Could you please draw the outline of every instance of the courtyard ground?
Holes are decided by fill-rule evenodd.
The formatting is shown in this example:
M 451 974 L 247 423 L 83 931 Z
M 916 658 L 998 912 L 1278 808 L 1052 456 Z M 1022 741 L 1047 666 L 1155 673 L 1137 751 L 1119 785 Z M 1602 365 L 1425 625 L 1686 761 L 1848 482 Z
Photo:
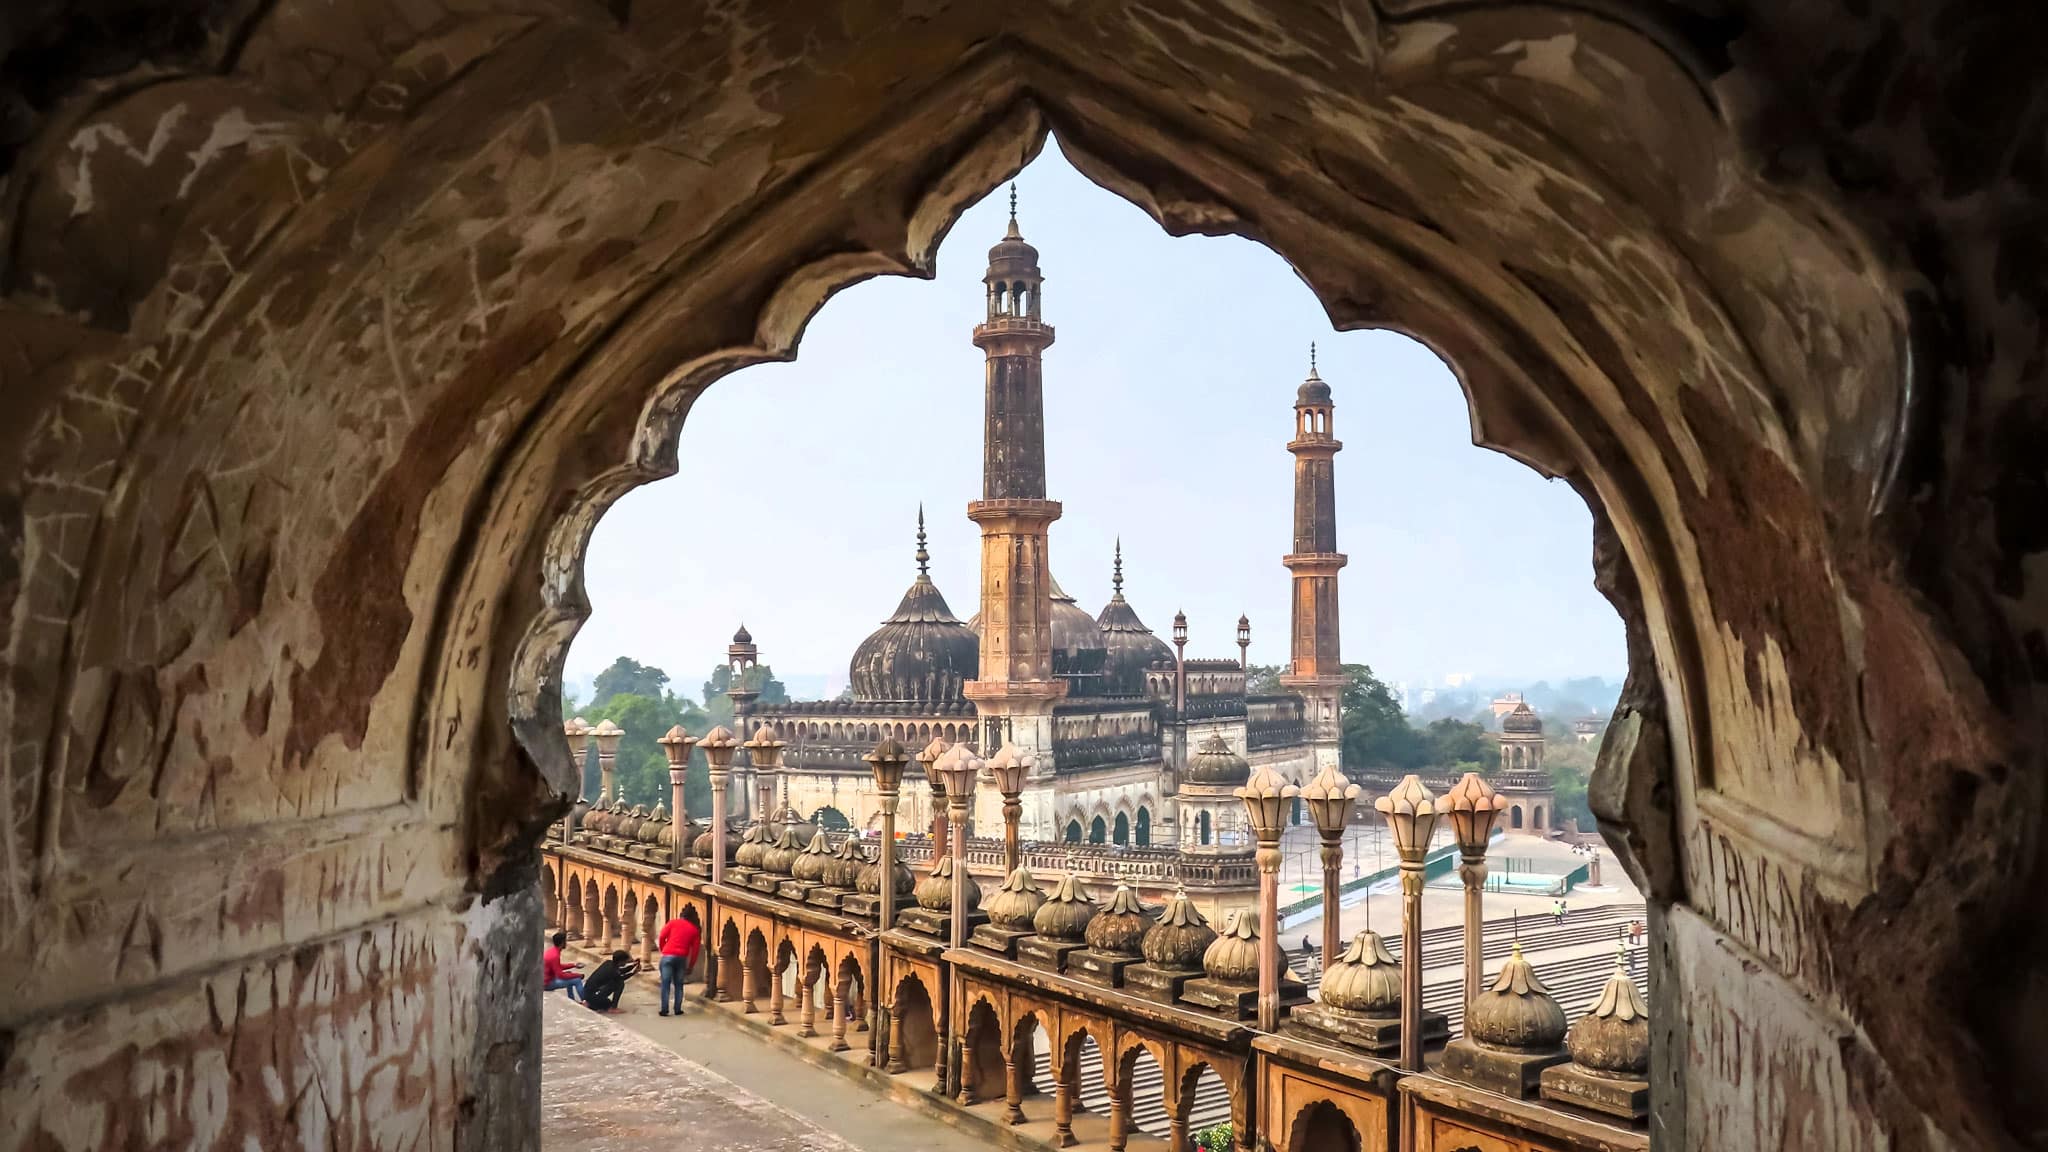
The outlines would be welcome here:
M 689 1014 L 659 1018 L 658 984 L 651 971 L 630 979 L 619 1012 L 599 1016 L 553 992 L 543 996 L 542 1146 L 603 1152 L 651 1152 L 684 1147 L 815 1152 L 967 1152 L 989 1148 L 985 1141 L 742 1033 L 694 998 Z

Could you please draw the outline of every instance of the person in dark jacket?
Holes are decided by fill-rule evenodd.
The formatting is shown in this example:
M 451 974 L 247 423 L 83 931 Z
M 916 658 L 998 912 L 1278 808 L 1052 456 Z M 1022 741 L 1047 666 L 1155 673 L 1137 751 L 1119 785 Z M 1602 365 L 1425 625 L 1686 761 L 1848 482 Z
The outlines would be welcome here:
M 585 979 L 583 990 L 583 998 L 586 1005 L 595 1011 L 608 1012 L 616 1007 L 627 979 L 638 972 L 639 966 L 625 950 L 614 951 L 610 959 L 603 962 Z

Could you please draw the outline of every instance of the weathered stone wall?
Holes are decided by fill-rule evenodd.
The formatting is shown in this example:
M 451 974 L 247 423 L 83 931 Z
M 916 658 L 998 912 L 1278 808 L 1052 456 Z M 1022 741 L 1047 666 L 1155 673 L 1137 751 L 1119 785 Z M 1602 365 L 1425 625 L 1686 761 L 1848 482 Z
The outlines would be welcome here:
M 1480 440 L 1572 481 L 1601 514 L 1596 567 L 1629 623 L 1635 664 L 1595 793 L 1658 907 L 1659 1139 L 1672 1147 L 1999 1147 L 2040 1139 L 2048 1068 L 2043 781 L 2048 665 L 2041 264 L 2038 33 L 1993 5 L 1795 2 L 1712 19 L 1629 0 L 1585 10 L 1381 0 L 1378 5 L 922 5 L 914 12 L 770 4 L 577 6 L 541 0 L 178 3 L 126 20 L 122 0 L 9 9 L 0 363 L 0 965 L 15 981 L 0 1012 L 0 1147 L 520 1146 L 534 1133 L 533 841 L 573 778 L 555 714 L 559 659 L 585 607 L 577 566 L 592 523 L 616 494 L 667 469 L 696 390 L 739 364 L 785 354 L 829 290 L 869 274 L 921 272 L 956 210 L 1028 158 L 1051 126 L 1082 168 L 1177 231 L 1244 232 L 1287 254 L 1341 325 L 1391 324 L 1425 338 L 1458 368 Z

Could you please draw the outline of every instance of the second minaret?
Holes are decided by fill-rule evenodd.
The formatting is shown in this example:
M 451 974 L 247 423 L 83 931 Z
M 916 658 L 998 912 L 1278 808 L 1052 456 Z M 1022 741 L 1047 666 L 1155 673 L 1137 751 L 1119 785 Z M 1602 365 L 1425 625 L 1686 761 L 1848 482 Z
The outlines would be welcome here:
M 1048 529 L 1061 514 L 1061 504 L 1046 498 L 1041 353 L 1054 341 L 1054 330 L 1041 319 L 1042 276 L 1036 250 L 1018 232 L 1013 187 L 1008 233 L 989 253 L 986 320 L 974 329 L 973 342 L 986 353 L 983 494 L 966 509 L 982 531 L 979 678 L 963 686 L 981 718 L 981 754 L 991 756 L 1006 742 L 1034 758 L 1034 777 L 1044 779 L 1052 773 L 1052 708 L 1066 693 L 1067 683 L 1054 674 Z M 1050 805 L 1028 795 L 1023 820 L 1026 839 L 1048 838 Z
M 1297 391 L 1295 436 L 1286 447 L 1295 457 L 1294 537 L 1292 551 L 1282 559 L 1293 576 L 1291 662 L 1280 683 L 1305 698 L 1314 772 L 1327 764 L 1338 764 L 1341 746 L 1340 703 L 1345 678 L 1340 664 L 1338 574 L 1348 558 L 1337 550 L 1335 522 L 1334 456 L 1343 446 L 1332 434 L 1333 403 L 1330 387 L 1317 373 L 1312 345 L 1310 372 Z

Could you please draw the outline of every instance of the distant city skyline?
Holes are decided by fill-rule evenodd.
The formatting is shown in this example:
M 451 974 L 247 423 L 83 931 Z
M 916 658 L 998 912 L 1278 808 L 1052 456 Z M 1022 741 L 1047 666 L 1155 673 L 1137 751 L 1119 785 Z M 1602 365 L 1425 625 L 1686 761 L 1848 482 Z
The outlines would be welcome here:
M 1112 548 L 1122 538 L 1127 595 L 1147 625 L 1165 637 L 1178 607 L 1190 617 L 1190 657 L 1234 657 L 1237 616 L 1251 616 L 1253 663 L 1287 661 L 1290 585 L 1280 559 L 1292 541 L 1292 395 L 1307 371 L 1310 341 L 1336 399 L 1338 545 L 1351 556 L 1341 581 L 1344 657 L 1394 681 L 1439 683 L 1451 668 L 1478 680 L 1622 677 L 1627 664 L 1621 622 L 1591 585 L 1589 512 L 1572 489 L 1471 443 L 1464 399 L 1450 369 L 1423 345 L 1391 331 L 1333 333 L 1319 303 L 1277 254 L 1241 238 L 1169 237 L 1134 207 L 1089 183 L 1052 148 L 1019 177 L 1021 233 L 1039 249 L 1046 276 L 1044 314 L 1059 336 L 1045 357 L 1048 494 L 1066 506 L 1050 537 L 1055 576 L 1092 615 L 1109 599 Z M 626 494 L 596 527 L 585 568 L 593 613 L 570 649 L 567 678 L 582 685 L 621 654 L 666 669 L 677 692 L 694 696 L 743 620 L 777 674 L 843 685 L 852 650 L 890 612 L 913 577 L 917 506 L 924 504 L 934 579 L 962 620 L 977 611 L 979 535 L 963 508 L 980 494 L 983 356 L 968 339 L 983 310 L 984 253 L 1003 234 L 1007 198 L 999 192 L 968 209 L 941 246 L 936 282 L 882 277 L 841 291 L 812 320 L 795 363 L 755 365 L 709 387 L 682 433 L 677 476 Z

